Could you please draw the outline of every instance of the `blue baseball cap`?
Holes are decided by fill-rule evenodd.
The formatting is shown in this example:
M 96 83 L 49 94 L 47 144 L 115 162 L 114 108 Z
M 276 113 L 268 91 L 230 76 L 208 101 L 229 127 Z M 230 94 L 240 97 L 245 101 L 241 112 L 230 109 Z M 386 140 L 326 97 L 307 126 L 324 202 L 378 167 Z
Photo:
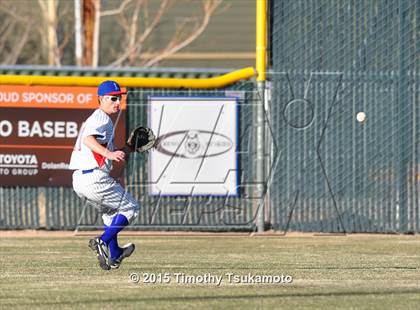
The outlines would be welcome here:
M 114 81 L 108 80 L 101 83 L 98 88 L 98 93 L 97 91 L 98 96 L 113 95 L 119 95 L 126 94 L 126 92 L 122 92 L 120 87 L 119 84 Z

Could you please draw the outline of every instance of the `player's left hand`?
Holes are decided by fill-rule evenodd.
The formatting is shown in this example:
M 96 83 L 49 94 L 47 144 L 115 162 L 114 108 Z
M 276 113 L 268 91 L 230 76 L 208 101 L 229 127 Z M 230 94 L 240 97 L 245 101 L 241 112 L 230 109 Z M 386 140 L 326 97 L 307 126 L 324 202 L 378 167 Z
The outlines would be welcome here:
M 146 151 L 150 149 L 155 145 L 156 139 L 156 138 L 151 129 L 146 127 L 138 126 L 132 131 L 131 132 L 127 141 L 126 145 L 132 149 L 133 150 L 140 153 Z

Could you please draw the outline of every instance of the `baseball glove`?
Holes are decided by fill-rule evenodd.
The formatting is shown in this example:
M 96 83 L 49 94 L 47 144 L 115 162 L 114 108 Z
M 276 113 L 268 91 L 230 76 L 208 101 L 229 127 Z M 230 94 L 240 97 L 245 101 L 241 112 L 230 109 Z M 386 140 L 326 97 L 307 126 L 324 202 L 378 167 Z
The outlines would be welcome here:
M 150 149 L 155 145 L 156 139 L 151 129 L 146 127 L 138 126 L 138 127 L 133 130 L 132 130 L 126 143 L 130 148 L 139 153 L 144 152 Z

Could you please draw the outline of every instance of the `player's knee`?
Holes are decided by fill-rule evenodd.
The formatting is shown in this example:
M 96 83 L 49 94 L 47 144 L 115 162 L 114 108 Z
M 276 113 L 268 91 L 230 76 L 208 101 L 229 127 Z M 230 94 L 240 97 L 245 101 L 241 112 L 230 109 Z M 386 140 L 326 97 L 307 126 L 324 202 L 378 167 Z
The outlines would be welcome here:
M 102 216 L 103 222 L 105 226 L 111 226 L 111 225 L 114 215 L 105 214 L 105 212 Z
M 138 215 L 139 213 L 139 205 L 137 204 L 133 205 L 131 205 L 130 208 L 125 209 L 127 210 L 120 211 L 120 214 L 123 214 L 127 219 L 130 224 L 131 224 Z

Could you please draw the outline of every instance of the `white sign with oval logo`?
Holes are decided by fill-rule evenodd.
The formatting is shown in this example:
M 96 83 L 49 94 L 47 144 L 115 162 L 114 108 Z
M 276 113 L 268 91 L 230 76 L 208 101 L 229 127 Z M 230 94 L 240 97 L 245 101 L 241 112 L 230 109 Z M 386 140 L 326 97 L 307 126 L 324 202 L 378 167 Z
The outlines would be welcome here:
M 150 185 L 151 193 L 155 195 L 237 195 L 238 178 L 237 137 L 238 132 L 237 101 L 236 97 L 149 97 L 149 121 L 152 129 L 158 137 L 156 148 L 151 152 L 150 165 Z

